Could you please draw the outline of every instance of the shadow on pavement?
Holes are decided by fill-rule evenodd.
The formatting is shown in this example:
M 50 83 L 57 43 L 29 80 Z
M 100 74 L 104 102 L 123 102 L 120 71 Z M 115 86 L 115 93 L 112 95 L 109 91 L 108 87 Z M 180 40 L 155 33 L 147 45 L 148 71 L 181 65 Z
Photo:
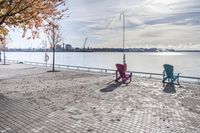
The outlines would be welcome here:
M 176 93 L 175 85 L 173 84 L 168 83 L 168 85 L 167 83 L 163 90 L 164 92 L 169 93 Z
M 114 90 L 122 85 L 122 83 L 112 83 L 110 84 L 106 87 L 100 90 L 102 92 L 110 92 L 114 91 Z

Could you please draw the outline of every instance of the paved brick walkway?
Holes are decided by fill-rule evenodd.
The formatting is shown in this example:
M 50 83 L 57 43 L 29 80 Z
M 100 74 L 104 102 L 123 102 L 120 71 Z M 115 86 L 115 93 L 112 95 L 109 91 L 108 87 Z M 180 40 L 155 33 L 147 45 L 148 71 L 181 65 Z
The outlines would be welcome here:
M 195 98 L 183 98 L 178 102 L 172 100 L 174 99 L 170 99 L 171 96 L 162 97 L 160 102 L 149 97 L 143 98 L 143 100 L 137 99 L 133 99 L 141 104 L 141 106 L 130 108 L 125 108 L 131 105 L 128 101 L 131 100 L 129 95 L 122 93 L 122 95 L 114 97 L 114 99 L 106 99 L 107 95 L 98 102 L 93 99 L 85 97 L 81 100 L 82 102 L 73 104 L 66 106 L 64 110 L 58 110 L 54 112 L 48 109 L 34 108 L 33 106 L 22 99 L 10 99 L 0 95 L 0 132 L 5 133 L 14 133 L 18 132 L 22 133 L 27 132 L 53 132 L 51 133 L 60 132 L 74 132 L 78 133 L 91 132 L 100 132 L 98 133 L 107 132 L 111 133 L 132 132 L 132 133 L 139 132 L 150 132 L 167 133 L 171 132 L 190 133 L 196 133 L 200 132 L 200 112 L 199 110 L 200 100 Z M 173 102 L 170 106 L 166 106 L 169 102 Z M 189 108 L 193 106 L 193 111 Z M 117 103 L 121 100 L 121 104 Z M 185 109 L 186 106 L 189 109 Z M 95 91 L 92 93 L 95 94 Z
M 182 88 L 176 87 L 176 92 L 163 91 L 162 85 L 160 81 L 149 79 L 140 79 L 134 77 L 134 81 L 128 86 L 105 82 L 113 80 L 113 76 L 103 75 L 92 75 L 96 78 L 98 78 L 98 82 L 91 80 L 85 81 L 92 76 L 91 74 L 83 76 L 79 74 L 80 82 L 84 82 L 79 86 L 76 84 L 70 86 L 75 86 L 76 89 L 68 87 L 64 88 L 59 88 L 59 83 L 56 89 L 49 90 L 49 88 L 45 94 L 49 91 L 48 95 L 43 95 L 48 97 L 42 97 L 43 92 L 39 90 L 36 96 L 41 95 L 40 98 L 42 98 L 38 103 L 44 106 L 39 106 L 33 102 L 35 97 L 31 99 L 25 96 L 29 94 L 28 92 L 24 95 L 17 92 L 7 92 L 3 89 L 10 84 L 15 84 L 21 80 L 17 76 L 17 82 L 15 82 L 15 77 L 0 82 L 1 84 L 0 89 L 0 133 L 62 133 L 104 133 L 102 132 L 111 133 L 175 133 L 173 132 L 182 133 L 200 133 L 200 86 L 186 85 Z M 63 106 L 56 107 L 56 102 L 60 99 L 53 100 L 54 96 L 59 94 L 65 100 L 57 102 L 59 103 L 63 102 Z M 45 78 L 44 74 L 39 74 L 35 76 L 46 79 L 43 82 L 50 82 L 55 77 Z M 71 83 L 77 81 L 76 76 L 73 76 L 74 78 L 69 77 Z M 32 76 L 25 78 L 21 76 L 26 82 L 30 81 L 30 78 L 36 78 Z M 70 73 L 60 72 L 61 77 Z M 59 73 L 55 76 L 60 84 Z M 32 91 L 36 90 L 38 86 L 36 86 L 35 89 L 31 87 Z M 25 87 L 35 86 L 33 84 Z M 48 101 L 44 104 L 40 102 Z M 70 101 L 70 99 L 75 99 L 74 101 Z M 49 77 L 48 72 L 46 77 Z M 68 77 L 63 77 L 67 79 L 68 81 Z

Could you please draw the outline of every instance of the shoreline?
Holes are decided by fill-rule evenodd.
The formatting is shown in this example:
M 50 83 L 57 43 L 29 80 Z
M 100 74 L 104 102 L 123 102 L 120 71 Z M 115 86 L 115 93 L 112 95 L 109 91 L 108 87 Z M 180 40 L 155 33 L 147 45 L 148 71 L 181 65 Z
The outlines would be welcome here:
M 111 74 L 115 73 L 115 69 L 100 68 L 90 67 L 79 66 L 69 65 L 55 64 L 55 66 L 57 69 L 70 70 L 79 70 L 83 72 L 85 71 L 86 72 L 98 73 L 105 74 Z M 146 72 L 128 71 L 126 72 L 132 72 L 134 75 L 135 76 L 143 78 L 155 79 L 162 80 L 162 76 L 163 74 L 158 73 Z M 51 65 L 53 64 L 48 63 L 32 62 L 27 61 L 11 60 L 7 60 L 7 62 L 12 63 L 18 64 L 31 65 L 39 67 L 43 67 L 49 69 L 47 68 L 51 69 Z M 200 85 L 200 77 L 190 76 L 184 75 L 180 75 L 180 79 L 183 84 L 195 84 Z M 2 65 L 1 61 L 0 64 L 1 65 Z
M 148 72 L 162 74 L 163 70 L 163 64 L 168 63 L 168 64 L 172 64 L 174 66 L 175 72 L 180 72 L 182 77 L 182 75 L 183 75 L 195 77 L 200 77 L 199 72 L 200 74 L 198 67 L 200 64 L 198 61 L 200 54 L 198 53 L 177 53 L 170 52 L 166 53 L 128 53 L 126 54 L 126 58 L 128 66 L 128 70 L 144 72 Z M 60 52 L 56 54 L 56 63 L 59 64 L 69 65 L 82 66 L 87 66 L 103 68 L 107 69 L 111 68 L 112 69 L 116 69 L 115 64 L 118 63 L 122 63 L 122 53 L 68 53 L 64 53 Z M 7 55 L 7 59 L 12 59 L 21 61 L 25 61 L 40 62 L 44 63 L 44 59 L 45 55 L 43 52 L 34 53 L 28 52 L 22 52 L 21 54 L 16 52 L 12 52 L 5 54 Z M 52 63 L 52 53 L 48 53 L 49 57 L 49 63 Z M 105 58 L 105 57 L 109 57 L 110 58 Z M 154 64 L 153 66 L 150 64 Z

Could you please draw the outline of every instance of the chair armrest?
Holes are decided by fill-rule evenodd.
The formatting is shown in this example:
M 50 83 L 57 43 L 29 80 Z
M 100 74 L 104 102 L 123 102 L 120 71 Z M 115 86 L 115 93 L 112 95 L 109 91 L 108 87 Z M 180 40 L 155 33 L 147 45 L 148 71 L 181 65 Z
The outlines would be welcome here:
M 174 73 L 175 76 L 176 74 L 179 78 L 179 75 L 182 73 Z
M 130 76 L 132 76 L 132 72 L 130 72 Z
M 132 72 L 125 72 L 125 76 L 132 77 Z
M 165 76 L 165 70 L 163 70 L 163 80 Z
M 130 72 L 126 71 L 125 74 L 127 74 L 132 75 L 132 72 Z
M 167 78 L 166 76 L 165 78 L 165 70 L 163 70 L 163 78 L 162 82 L 164 83 Z
M 163 77 L 162 83 L 163 82 L 164 84 L 165 80 L 167 80 L 167 77 Z

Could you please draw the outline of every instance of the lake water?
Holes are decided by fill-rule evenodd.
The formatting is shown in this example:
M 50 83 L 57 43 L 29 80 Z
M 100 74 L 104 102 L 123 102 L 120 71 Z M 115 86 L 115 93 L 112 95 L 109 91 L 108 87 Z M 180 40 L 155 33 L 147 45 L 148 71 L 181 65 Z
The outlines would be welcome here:
M 196 52 L 163 52 L 161 53 L 154 52 L 150 53 L 126 53 L 126 61 L 128 65 L 128 70 L 137 71 L 147 72 L 162 73 L 163 69 L 163 64 L 170 64 L 174 65 L 175 72 L 180 72 L 182 76 L 183 75 L 192 76 L 196 76 L 200 77 L 200 53 Z M 90 53 L 85 52 L 81 53 L 82 52 L 57 52 L 56 55 L 56 64 L 74 65 L 92 67 L 106 68 L 115 69 L 115 64 L 118 63 L 122 63 L 123 59 L 122 61 L 123 54 L 118 52 L 88 52 Z M 12 60 L 26 61 L 39 62 L 44 63 L 44 53 L 42 52 L 7 52 L 6 54 L 6 58 Z M 47 63 L 51 63 L 52 53 L 47 53 L 50 57 L 50 59 Z

